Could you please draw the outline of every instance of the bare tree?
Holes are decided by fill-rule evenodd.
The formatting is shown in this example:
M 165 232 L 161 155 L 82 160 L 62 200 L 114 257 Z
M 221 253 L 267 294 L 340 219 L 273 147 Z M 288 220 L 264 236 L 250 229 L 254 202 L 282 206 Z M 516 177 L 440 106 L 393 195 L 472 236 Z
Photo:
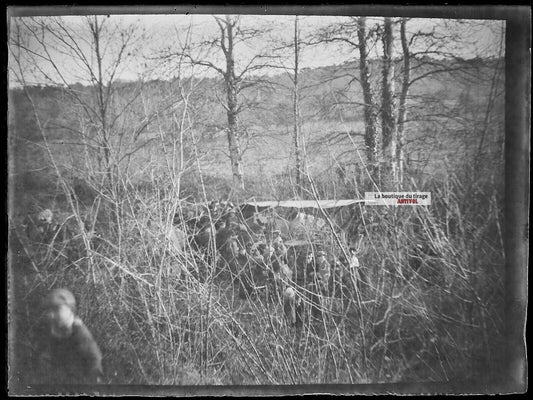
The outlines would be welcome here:
M 300 103 L 299 84 L 298 78 L 299 70 L 299 50 L 300 44 L 298 22 L 298 16 L 295 16 L 294 25 L 294 74 L 293 83 L 294 87 L 293 92 L 293 134 L 295 158 L 295 163 L 296 183 L 298 190 L 298 192 L 301 196 L 302 190 L 302 172 L 304 168 L 302 156 L 301 139 Z
M 238 22 L 238 18 L 232 19 L 228 14 L 224 19 L 220 18 L 216 18 L 221 33 L 220 45 L 226 60 L 226 69 L 223 74 L 226 88 L 226 93 L 227 99 L 226 108 L 228 123 L 227 138 L 234 183 L 234 188 L 244 189 L 244 183 L 241 148 L 240 149 L 238 118 L 239 111 L 238 98 L 240 78 L 235 74 L 234 43 L 235 36 L 234 29 Z
M 382 106 L 381 111 L 382 133 L 383 142 L 382 143 L 382 150 L 387 178 L 391 178 L 394 185 L 398 180 L 397 174 L 396 155 L 397 140 L 395 110 L 394 95 L 395 91 L 394 86 L 393 39 L 392 24 L 391 18 L 386 17 L 384 21 L 382 37 L 383 49 L 382 82 Z
M 400 37 L 402 49 L 403 63 L 403 69 L 401 90 L 398 109 L 397 132 L 397 153 L 398 179 L 400 184 L 403 182 L 405 157 L 404 150 L 404 134 L 407 111 L 406 105 L 406 101 L 409 88 L 411 68 L 410 63 L 409 45 L 408 44 L 406 30 L 407 18 L 402 18 L 400 25 Z
M 374 102 L 373 93 L 370 81 L 370 75 L 367 58 L 368 55 L 367 44 L 366 17 L 359 17 L 357 21 L 357 30 L 359 54 L 359 69 L 360 81 L 363 93 L 364 105 L 365 133 L 365 139 L 367 162 L 371 165 L 375 165 L 377 154 L 377 117 L 375 101 Z
M 429 28 L 420 28 L 408 18 L 402 18 L 399 24 L 399 32 L 402 62 L 396 79 L 401 83 L 397 113 L 397 149 L 396 153 L 399 183 L 403 181 L 406 168 L 410 160 L 421 161 L 419 156 L 412 157 L 414 151 L 422 146 L 426 148 L 425 154 L 429 157 L 429 142 L 437 149 L 443 133 L 450 140 L 464 141 L 465 151 L 471 146 L 473 151 L 476 146 L 468 143 L 475 135 L 464 135 L 465 131 L 478 131 L 482 126 L 480 144 L 483 144 L 486 129 L 487 113 L 483 110 L 478 110 L 469 91 L 472 84 L 490 85 L 489 97 L 486 109 L 492 109 L 496 95 L 494 82 L 498 80 L 502 70 L 500 61 L 501 55 L 494 59 L 488 54 L 497 54 L 499 50 L 495 48 L 489 49 L 478 46 L 471 38 L 476 37 L 475 29 L 493 29 L 498 25 L 493 22 L 481 21 L 475 23 L 458 20 L 439 20 Z M 457 82 L 458 87 L 464 87 L 464 91 L 454 105 L 445 99 L 433 93 L 422 94 L 420 90 L 413 92 L 413 88 L 425 81 L 431 85 L 443 80 Z M 442 132 L 436 136 L 428 132 L 417 133 L 415 127 L 430 124 Z M 472 58 L 466 59 L 457 54 L 457 49 L 461 46 L 470 46 Z M 483 114 L 484 121 L 479 120 Z
M 337 79 L 348 80 L 340 89 L 336 89 L 334 96 L 322 96 L 321 107 L 328 111 L 335 107 L 344 112 L 348 109 L 359 107 L 363 110 L 367 167 L 371 165 L 381 140 L 381 151 L 390 173 L 394 172 L 399 182 L 403 182 L 407 165 L 411 161 L 424 161 L 414 153 L 424 146 L 422 142 L 432 141 L 437 149 L 439 141 L 436 132 L 443 129 L 453 135 L 457 125 L 459 109 L 451 109 L 449 100 L 423 89 L 422 83 L 428 83 L 432 88 L 440 79 L 455 80 L 468 87 L 474 82 L 480 82 L 486 75 L 482 68 L 493 68 L 487 58 L 487 49 L 472 43 L 476 28 L 494 25 L 481 22 L 475 24 L 458 20 L 437 20 L 429 26 L 419 25 L 407 18 L 385 22 L 381 20 L 370 25 L 367 17 L 339 18 L 338 22 L 317 31 L 312 44 L 330 44 L 357 51 L 358 71 L 354 71 L 353 63 L 346 63 L 333 68 L 334 74 L 329 74 L 328 83 Z M 459 54 L 460 49 L 467 46 L 472 49 L 478 61 L 462 58 Z M 485 127 L 487 118 L 475 125 L 460 117 L 465 129 L 470 130 L 475 126 Z M 427 123 L 434 124 L 435 130 L 416 130 L 417 125 L 427 127 Z M 478 119 L 475 115 L 489 115 L 484 111 L 479 110 L 471 118 Z M 452 118 L 453 123 L 442 126 L 442 120 Z M 353 82 L 360 84 L 361 91 L 354 90 Z M 375 65 L 381 65 L 380 78 L 376 72 Z M 380 135 L 376 134 L 378 123 L 382 126 Z M 395 82 L 400 87 L 396 94 L 394 87 Z M 380 40 L 382 46 L 376 46 L 376 40 Z M 473 109 L 473 104 L 467 104 L 469 109 Z M 462 135 L 463 140 L 467 140 L 469 136 Z M 381 95 L 375 96 L 379 89 Z M 416 167 L 425 164 L 419 162 Z M 396 45 L 400 51 L 394 50 Z M 361 99 L 357 98 L 359 92 Z
M 336 105 L 348 104 L 349 108 L 362 107 L 365 130 L 364 134 L 365 152 L 368 171 L 372 177 L 378 172 L 376 166 L 378 155 L 378 114 L 379 106 L 374 95 L 375 91 L 372 80 L 371 71 L 371 65 L 372 61 L 369 57 L 379 26 L 375 25 L 369 29 L 366 17 L 352 17 L 340 19 L 336 23 L 321 29 L 316 34 L 313 43 L 338 44 L 356 52 L 355 57 L 358 61 L 358 71 L 353 69 L 352 64 L 348 64 L 348 68 L 341 66 L 336 75 L 329 79 L 341 79 L 349 76 L 349 83 L 345 90 L 353 91 L 351 84 L 355 82 L 359 83 L 362 95 L 362 100 L 354 99 L 346 93 L 337 93 L 335 101 Z
M 10 43 L 11 56 L 21 68 L 10 68 L 14 78 L 22 85 L 27 85 L 27 79 L 38 79 L 63 88 L 64 102 L 62 109 L 67 124 L 62 126 L 56 121 L 49 119 L 50 129 L 64 129 L 71 132 L 72 142 L 66 143 L 81 149 L 76 158 L 78 163 L 84 161 L 84 177 L 100 187 L 110 188 L 115 184 L 120 163 L 130 155 L 140 150 L 147 143 L 139 138 L 155 115 L 135 123 L 130 114 L 133 103 L 140 97 L 143 83 L 138 85 L 126 95 L 119 89 L 118 78 L 121 70 L 133 57 L 142 41 L 143 32 L 134 25 L 121 25 L 101 16 L 85 16 L 77 26 L 61 17 L 47 18 L 15 18 Z M 88 85 L 75 84 L 76 79 Z M 72 125 L 72 115 L 76 116 Z
M 242 131 L 239 121 L 239 114 L 251 105 L 242 100 L 242 94 L 243 90 L 258 84 L 262 81 L 250 75 L 270 65 L 264 61 L 270 57 L 264 54 L 255 54 L 247 62 L 236 60 L 236 45 L 251 41 L 265 34 L 265 30 L 242 26 L 240 17 L 227 15 L 223 17 L 214 16 L 219 33 L 193 45 L 182 46 L 177 52 L 170 51 L 164 57 L 168 59 L 176 56 L 183 57 L 190 65 L 203 66 L 219 74 L 223 79 L 225 95 L 224 101 L 219 98 L 220 104 L 225 108 L 227 119 L 227 137 L 230 163 L 233 179 L 233 190 L 238 191 L 244 190 L 244 174 L 242 157 L 243 153 L 241 141 Z M 215 57 L 222 52 L 223 66 L 217 63 Z M 236 68 L 239 61 L 245 65 L 241 68 Z

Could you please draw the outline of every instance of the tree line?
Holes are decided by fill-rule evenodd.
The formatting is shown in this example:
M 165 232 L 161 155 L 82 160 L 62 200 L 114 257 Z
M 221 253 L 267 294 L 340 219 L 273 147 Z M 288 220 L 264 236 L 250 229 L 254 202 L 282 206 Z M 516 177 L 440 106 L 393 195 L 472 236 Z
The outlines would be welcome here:
M 233 179 L 232 187 L 236 194 L 245 189 L 243 154 L 246 149 L 247 126 L 241 122 L 244 115 L 252 109 L 258 115 L 266 107 L 262 98 L 275 99 L 288 93 L 292 99 L 291 114 L 293 164 L 291 168 L 299 195 L 304 196 L 307 154 L 302 134 L 302 120 L 308 119 L 309 103 L 317 103 L 323 114 L 339 115 L 341 123 L 351 113 L 364 123 L 364 168 L 370 181 L 384 189 L 399 189 L 406 180 L 406 149 L 418 129 L 416 118 L 422 118 L 416 110 L 429 104 L 415 89 L 434 79 L 453 80 L 458 84 L 476 81 L 490 88 L 480 122 L 476 118 L 466 129 L 479 132 L 478 154 L 482 154 L 493 120 L 498 117 L 498 104 L 502 96 L 502 42 L 498 59 L 486 49 L 479 49 L 476 58 L 466 59 L 456 49 L 462 45 L 471 28 L 462 21 L 439 20 L 431 29 L 420 29 L 417 20 L 406 18 L 340 17 L 332 23 L 302 34 L 298 21 L 305 17 L 294 16 L 293 38 L 280 38 L 244 59 L 242 49 L 268 37 L 273 29 L 244 25 L 241 16 L 213 16 L 213 29 L 201 37 L 193 35 L 193 25 L 175 31 L 175 43 L 153 53 L 151 57 L 160 72 L 173 79 L 175 85 L 167 91 L 160 90 L 158 104 L 151 104 L 149 93 L 149 69 L 143 70 L 145 75 L 125 91 L 118 72 L 134 62 L 133 55 L 143 43 L 145 33 L 137 26 L 120 24 L 102 16 L 83 16 L 81 25 L 75 26 L 60 18 L 19 18 L 14 20 L 10 35 L 10 73 L 13 78 L 24 86 L 30 76 L 39 76 L 51 84 L 62 84 L 64 100 L 77 125 L 74 133 L 91 154 L 95 165 L 85 169 L 97 171 L 98 179 L 93 179 L 98 186 L 113 188 L 122 165 L 154 138 L 146 138 L 147 131 L 162 130 L 172 137 L 180 167 L 173 165 L 175 177 L 185 167 L 187 147 L 192 156 L 204 123 L 213 113 L 210 104 L 218 104 L 225 112 L 225 122 L 215 127 L 226 134 L 228 159 Z M 355 62 L 333 67 L 333 75 L 321 77 L 322 82 L 306 81 L 301 62 L 302 54 L 318 46 L 331 47 L 333 52 L 347 52 Z M 72 84 L 62 62 L 67 59 L 74 61 L 84 79 L 90 83 L 90 90 L 80 90 L 80 84 Z M 456 109 L 448 109 L 436 102 L 441 109 L 423 118 L 446 117 L 454 123 L 462 117 Z M 267 76 L 271 71 L 281 71 L 287 78 L 276 81 Z M 316 86 L 333 86 L 327 95 L 316 94 Z M 344 139 L 352 140 L 348 129 L 343 130 Z M 206 82 L 214 79 L 217 83 L 206 90 Z M 29 74 L 27 64 L 35 61 L 34 70 Z M 89 33 L 88 39 L 83 39 L 82 33 Z M 197 100 L 201 94 L 204 104 Z

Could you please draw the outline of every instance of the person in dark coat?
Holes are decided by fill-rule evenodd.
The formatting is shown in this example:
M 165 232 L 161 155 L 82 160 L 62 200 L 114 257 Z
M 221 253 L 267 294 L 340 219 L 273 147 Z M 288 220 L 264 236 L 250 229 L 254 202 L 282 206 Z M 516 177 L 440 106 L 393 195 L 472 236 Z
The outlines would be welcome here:
M 40 372 L 46 383 L 76 384 L 101 383 L 103 378 L 102 359 L 102 354 L 99 347 L 90 331 L 80 318 L 76 314 L 76 302 L 74 296 L 69 290 L 61 288 L 51 291 L 44 300 L 44 319 L 43 334 L 41 338 L 43 347 L 39 356 Z

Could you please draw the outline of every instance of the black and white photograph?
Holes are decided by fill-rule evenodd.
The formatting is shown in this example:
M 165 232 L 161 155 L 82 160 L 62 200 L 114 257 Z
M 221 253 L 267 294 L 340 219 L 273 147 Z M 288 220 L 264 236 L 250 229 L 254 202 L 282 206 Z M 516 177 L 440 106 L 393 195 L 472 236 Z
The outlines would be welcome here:
M 382 6 L 306 7 L 182 6 L 172 7 L 7 7 L 7 24 L 7 234 L 6 247 L 7 390 L 10 395 L 279 396 L 309 394 L 507 394 L 527 392 L 526 322 L 529 214 L 531 7 L 435 7 Z

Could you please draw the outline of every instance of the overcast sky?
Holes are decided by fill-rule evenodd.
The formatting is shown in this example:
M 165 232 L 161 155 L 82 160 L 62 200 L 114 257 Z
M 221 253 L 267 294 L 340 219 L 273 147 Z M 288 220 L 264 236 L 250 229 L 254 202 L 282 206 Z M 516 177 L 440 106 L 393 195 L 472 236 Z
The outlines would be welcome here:
M 131 49 L 124 55 L 121 67 L 116 76 L 121 79 L 132 80 L 163 65 L 153 58 L 165 51 L 176 51 L 180 42 L 184 43 L 186 29 L 191 25 L 191 43 L 216 36 L 219 31 L 213 15 L 145 15 L 112 15 L 108 18 L 104 18 L 107 38 L 105 42 L 106 62 L 112 63 L 118 53 L 119 32 L 126 28 L 135 31 Z M 31 53 L 18 52 L 17 46 L 10 46 L 10 68 L 20 76 L 22 70 L 28 83 L 45 83 L 40 75 L 44 73 L 57 81 L 56 68 L 60 70 L 68 82 L 83 82 L 84 73 L 79 71 L 84 65 L 69 55 L 69 49 L 51 35 L 34 38 L 20 21 L 29 21 L 25 16 L 10 20 L 10 38 L 15 39 L 18 33 Z M 501 39 L 504 25 L 503 21 L 461 20 L 462 24 L 455 24 L 453 20 L 419 18 L 408 21 L 408 30 L 411 34 L 436 30 L 437 34 L 448 35 L 453 34 L 457 35 L 456 47 L 447 49 L 456 55 L 466 58 L 482 55 L 496 55 L 503 44 Z M 273 47 L 279 47 L 279 41 L 292 42 L 294 33 L 294 15 L 241 15 L 240 22 L 242 27 L 272 29 L 269 34 L 245 43 L 238 43 L 236 49 L 236 61 L 244 66 L 256 53 L 263 52 L 270 54 Z M 355 59 L 357 53 L 353 48 L 331 45 L 304 47 L 301 56 L 301 68 L 338 64 Z M 61 17 L 66 26 L 79 36 L 73 36 L 79 49 L 86 57 L 87 64 L 94 62 L 90 55 L 90 34 L 86 28 L 87 22 L 86 18 L 78 16 Z M 323 27 L 345 21 L 347 17 L 327 16 L 304 16 L 300 18 L 301 39 Z M 202 55 L 219 63 L 223 60 L 212 51 Z M 367 27 L 382 21 L 381 17 L 368 17 Z M 65 39 L 65 33 L 56 24 L 53 30 L 61 39 Z M 378 56 L 381 49 L 378 42 L 371 55 Z M 11 72 L 10 83 L 14 84 L 18 77 Z M 40 17 L 39 21 L 50 22 L 54 20 L 49 17 Z M 56 61 L 54 66 L 44 59 L 43 55 Z M 20 56 L 20 65 L 14 65 L 14 56 Z M 282 62 L 288 67 L 293 60 L 289 57 Z M 159 76 L 164 78 L 168 72 L 160 68 Z M 400 55 L 401 48 L 397 42 L 396 49 Z M 43 53 L 46 46 L 48 54 Z M 419 50 L 424 46 L 419 44 Z

